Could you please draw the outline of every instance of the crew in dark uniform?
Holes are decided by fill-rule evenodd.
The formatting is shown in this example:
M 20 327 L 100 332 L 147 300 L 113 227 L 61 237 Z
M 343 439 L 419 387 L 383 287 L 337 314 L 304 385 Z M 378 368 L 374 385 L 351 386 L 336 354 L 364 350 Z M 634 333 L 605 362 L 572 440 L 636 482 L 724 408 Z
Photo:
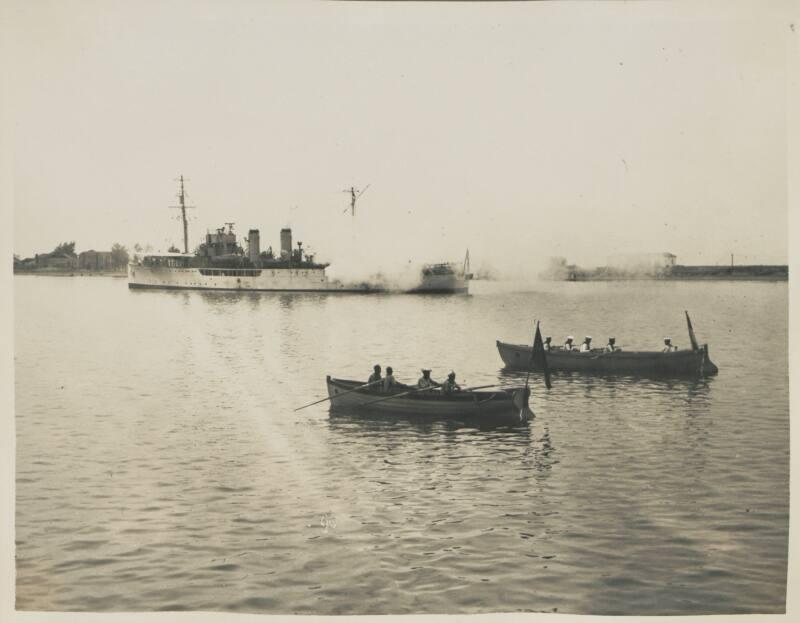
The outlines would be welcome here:
M 376 382 L 382 380 L 381 373 L 381 366 L 377 364 L 373 367 L 374 371 L 370 376 L 367 383 L 374 383 L 377 385 L 379 384 Z
M 442 390 L 445 394 L 449 394 L 461 390 L 461 388 L 455 381 L 456 375 L 454 371 L 451 371 L 448 375 L 447 379 L 441 386 Z
M 386 371 L 386 375 L 383 382 L 383 390 L 388 391 L 400 385 L 396 380 L 393 375 L 393 370 L 391 366 L 387 366 Z

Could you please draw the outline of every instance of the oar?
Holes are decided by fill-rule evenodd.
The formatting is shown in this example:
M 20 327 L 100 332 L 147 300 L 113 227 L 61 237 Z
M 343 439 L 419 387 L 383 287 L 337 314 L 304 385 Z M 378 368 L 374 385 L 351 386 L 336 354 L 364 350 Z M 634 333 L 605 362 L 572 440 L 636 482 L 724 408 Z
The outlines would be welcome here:
M 423 391 L 436 390 L 440 388 L 434 387 L 424 387 L 415 389 L 398 394 L 388 396 L 359 405 L 362 407 L 367 406 L 395 398 L 403 397 L 412 394 Z M 472 391 L 496 386 L 496 384 L 488 385 L 469 388 L 462 389 L 461 391 Z
M 500 386 L 497 384 L 491 384 L 493 385 L 488 385 L 472 387 L 464 388 L 461 391 L 465 392 L 470 391 L 475 391 L 475 390 L 488 388 Z
M 332 397 L 327 397 L 322 399 L 300 407 L 293 410 L 296 411 L 330 400 L 335 397 L 337 398 L 340 396 L 364 389 L 378 383 L 381 383 L 385 380 L 382 378 L 380 379 L 363 385 L 347 391 L 341 392 Z

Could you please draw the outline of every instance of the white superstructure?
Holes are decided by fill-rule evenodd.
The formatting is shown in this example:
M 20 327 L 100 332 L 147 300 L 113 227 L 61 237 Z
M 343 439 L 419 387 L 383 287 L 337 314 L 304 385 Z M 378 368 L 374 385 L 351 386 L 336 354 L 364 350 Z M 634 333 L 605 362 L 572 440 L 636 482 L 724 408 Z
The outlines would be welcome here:
M 133 263 L 128 266 L 129 288 L 199 289 L 274 291 L 294 291 L 341 290 L 345 289 L 341 284 L 329 282 L 324 268 L 288 267 L 233 268 L 229 267 L 191 267 L 190 256 L 176 254 L 146 255 L 140 263 Z

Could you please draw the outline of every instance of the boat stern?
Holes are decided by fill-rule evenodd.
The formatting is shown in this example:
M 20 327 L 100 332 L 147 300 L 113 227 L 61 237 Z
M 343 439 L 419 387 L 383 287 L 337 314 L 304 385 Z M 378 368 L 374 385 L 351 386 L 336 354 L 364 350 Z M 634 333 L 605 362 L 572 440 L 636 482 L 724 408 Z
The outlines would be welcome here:
M 534 418 L 534 414 L 532 410 L 529 406 L 530 389 L 528 386 L 515 390 L 512 395 L 512 400 L 515 410 L 518 415 L 520 423 L 528 422 Z
M 701 376 L 705 377 L 712 376 L 716 376 L 719 372 L 718 368 L 710 359 L 708 349 L 708 345 L 704 344 L 702 347 L 702 357 L 700 370 Z

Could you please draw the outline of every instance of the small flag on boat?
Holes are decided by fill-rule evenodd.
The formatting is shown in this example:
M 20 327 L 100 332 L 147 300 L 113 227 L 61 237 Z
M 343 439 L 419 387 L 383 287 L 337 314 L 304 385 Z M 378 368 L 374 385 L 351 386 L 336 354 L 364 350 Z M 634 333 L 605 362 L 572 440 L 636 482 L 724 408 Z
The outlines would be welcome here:
M 547 363 L 547 357 L 539 327 L 539 324 L 537 320 L 536 330 L 531 355 L 531 364 L 541 368 L 544 374 L 545 385 L 548 389 L 552 388 L 551 383 L 550 374 Z

